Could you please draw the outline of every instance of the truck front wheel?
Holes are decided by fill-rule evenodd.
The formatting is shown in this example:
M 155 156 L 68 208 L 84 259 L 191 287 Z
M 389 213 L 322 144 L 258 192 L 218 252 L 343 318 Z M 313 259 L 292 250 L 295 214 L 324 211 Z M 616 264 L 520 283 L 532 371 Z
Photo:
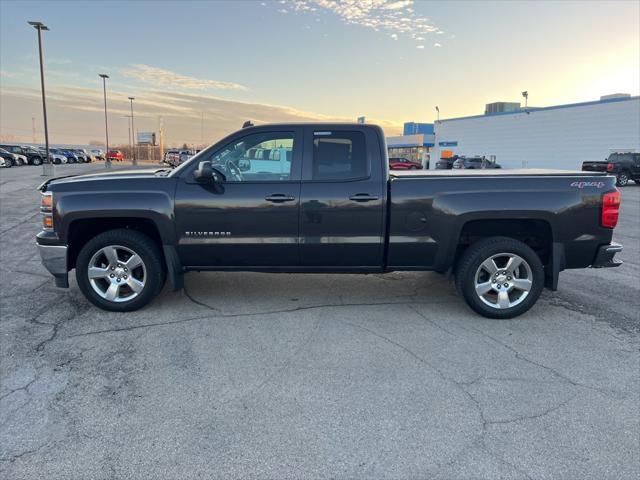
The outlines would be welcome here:
M 456 286 L 468 305 L 476 312 L 487 318 L 504 319 L 513 318 L 526 312 L 533 306 L 541 294 L 544 284 L 544 268 L 538 255 L 527 245 L 517 240 L 506 237 L 491 237 L 479 241 L 469 246 L 460 259 L 456 272 Z
M 152 239 L 139 232 L 126 229 L 109 230 L 98 235 L 87 242 L 79 252 L 76 262 L 76 276 L 79 287 L 89 301 L 100 308 L 111 311 L 132 311 L 141 308 L 151 301 L 161 290 L 165 282 L 166 272 L 161 251 Z

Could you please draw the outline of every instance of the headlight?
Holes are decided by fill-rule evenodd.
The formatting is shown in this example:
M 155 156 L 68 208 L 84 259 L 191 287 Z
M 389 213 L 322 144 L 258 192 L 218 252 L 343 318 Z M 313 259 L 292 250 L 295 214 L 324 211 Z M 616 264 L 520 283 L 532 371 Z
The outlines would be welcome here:
M 53 230 L 53 209 L 52 192 L 44 192 L 41 197 L 41 207 L 40 209 L 43 216 L 42 220 L 43 230 Z

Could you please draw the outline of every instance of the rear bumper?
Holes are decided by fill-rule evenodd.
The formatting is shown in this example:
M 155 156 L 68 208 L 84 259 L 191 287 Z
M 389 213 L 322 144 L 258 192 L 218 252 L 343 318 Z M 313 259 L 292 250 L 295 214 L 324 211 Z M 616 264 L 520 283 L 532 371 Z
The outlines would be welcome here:
M 612 243 L 607 245 L 603 245 L 599 247 L 593 263 L 591 266 L 593 268 L 603 268 L 616 267 L 621 266 L 623 262 L 615 259 L 615 254 L 621 252 L 623 248 L 622 245 L 616 243 Z

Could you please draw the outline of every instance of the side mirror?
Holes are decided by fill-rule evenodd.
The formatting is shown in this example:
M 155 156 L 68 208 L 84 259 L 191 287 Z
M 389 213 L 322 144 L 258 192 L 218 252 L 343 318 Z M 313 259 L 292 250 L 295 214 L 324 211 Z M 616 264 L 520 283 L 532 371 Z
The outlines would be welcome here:
M 194 172 L 194 180 L 199 183 L 209 183 L 213 182 L 214 178 L 214 170 L 210 161 L 203 161 L 199 163 L 198 168 Z

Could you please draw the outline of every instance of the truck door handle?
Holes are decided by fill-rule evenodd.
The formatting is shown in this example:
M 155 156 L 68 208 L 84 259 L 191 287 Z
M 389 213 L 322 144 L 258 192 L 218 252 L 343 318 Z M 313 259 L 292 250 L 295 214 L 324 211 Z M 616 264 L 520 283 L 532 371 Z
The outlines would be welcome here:
M 379 197 L 363 193 L 359 193 L 349 197 L 350 200 L 358 202 L 365 202 L 374 201 L 379 199 Z
M 280 203 L 293 201 L 296 199 L 292 196 L 290 196 L 283 194 L 273 194 L 265 197 L 265 200 L 271 202 L 276 203 Z

